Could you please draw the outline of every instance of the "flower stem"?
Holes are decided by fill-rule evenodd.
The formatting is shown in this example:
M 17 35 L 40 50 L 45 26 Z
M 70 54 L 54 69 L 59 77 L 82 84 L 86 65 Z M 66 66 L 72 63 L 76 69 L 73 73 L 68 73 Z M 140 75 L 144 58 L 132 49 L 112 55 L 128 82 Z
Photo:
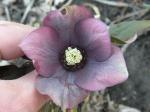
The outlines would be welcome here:
M 66 109 L 66 112 L 78 112 L 77 109 Z

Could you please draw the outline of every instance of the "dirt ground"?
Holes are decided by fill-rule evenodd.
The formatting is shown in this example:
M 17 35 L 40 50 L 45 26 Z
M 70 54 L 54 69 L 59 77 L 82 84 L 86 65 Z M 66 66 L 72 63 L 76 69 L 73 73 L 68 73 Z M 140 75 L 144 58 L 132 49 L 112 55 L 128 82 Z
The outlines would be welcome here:
M 137 40 L 133 43 L 129 45 L 124 53 L 125 58 L 128 69 L 130 75 L 128 80 L 122 84 L 109 88 L 104 91 L 92 93 L 90 97 L 89 96 L 89 101 L 82 104 L 81 112 L 150 112 L 150 32 L 145 32 L 143 35 L 139 36 Z M 0 0 L 0 20 L 16 21 L 20 23 L 27 24 L 37 27 L 40 25 L 40 22 L 49 10 L 52 9 L 60 8 L 66 4 L 93 4 L 89 8 L 98 10 L 99 13 L 96 13 L 96 15 L 100 15 L 102 20 L 106 22 L 108 25 L 112 23 L 117 23 L 122 21 L 135 20 L 141 20 L 145 19 L 150 20 L 150 0 L 74 0 L 70 3 L 68 2 L 72 0 L 65 1 L 67 0 L 57 0 L 63 2 L 61 3 L 53 2 L 51 3 L 47 0 Z M 10 62 L 10 65 L 0 66 L 0 79 L 11 79 L 15 78 L 20 77 L 20 74 L 24 74 L 34 69 L 31 62 L 25 62 L 19 59 L 19 61 L 14 60 Z M 134 108 L 139 110 L 133 110 L 127 111 L 128 107 Z M 124 105 L 126 109 L 121 108 L 122 105 Z M 101 2 L 99 1 L 110 1 L 108 2 Z M 57 112 L 61 110 L 57 109 Z M 19 66 L 20 67 L 16 67 L 16 65 Z M 51 112 L 50 110 L 46 112 Z M 51 104 L 50 107 L 54 104 Z M 44 112 L 44 108 L 42 111 Z

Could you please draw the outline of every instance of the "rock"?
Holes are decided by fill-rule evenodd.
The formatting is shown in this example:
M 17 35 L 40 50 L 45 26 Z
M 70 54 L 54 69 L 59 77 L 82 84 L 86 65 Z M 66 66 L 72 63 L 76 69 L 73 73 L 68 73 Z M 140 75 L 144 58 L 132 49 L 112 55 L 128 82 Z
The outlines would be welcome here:
M 6 66 L 11 65 L 9 61 L 1 60 L 0 63 L 0 68 L 2 66 Z
M 123 105 L 119 105 L 119 112 L 142 112 L 140 110 L 133 108 Z

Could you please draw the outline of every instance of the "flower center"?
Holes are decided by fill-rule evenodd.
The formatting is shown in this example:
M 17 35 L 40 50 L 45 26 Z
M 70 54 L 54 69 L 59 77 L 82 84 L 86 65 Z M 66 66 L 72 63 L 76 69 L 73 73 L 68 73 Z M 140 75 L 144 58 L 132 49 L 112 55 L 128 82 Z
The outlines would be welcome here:
M 69 48 L 65 50 L 65 58 L 67 59 L 65 59 L 67 63 L 67 65 L 74 65 L 80 63 L 83 57 L 80 51 L 81 50 L 79 50 L 76 48 L 67 47 Z
M 84 67 L 86 60 L 86 54 L 84 50 L 80 48 L 76 47 L 68 46 L 70 47 L 68 47 L 64 50 L 62 54 L 60 54 L 60 61 L 62 65 L 66 70 L 71 71 L 75 71 Z

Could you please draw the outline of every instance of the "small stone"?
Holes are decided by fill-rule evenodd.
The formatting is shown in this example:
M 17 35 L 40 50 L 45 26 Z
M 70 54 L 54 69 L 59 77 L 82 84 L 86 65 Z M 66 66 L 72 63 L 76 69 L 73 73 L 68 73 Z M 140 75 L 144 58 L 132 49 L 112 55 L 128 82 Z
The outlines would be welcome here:
M 0 68 L 2 66 L 6 66 L 11 65 L 9 61 L 1 60 L 0 61 Z
M 142 112 L 140 110 L 130 107 L 123 105 L 119 105 L 119 112 Z

